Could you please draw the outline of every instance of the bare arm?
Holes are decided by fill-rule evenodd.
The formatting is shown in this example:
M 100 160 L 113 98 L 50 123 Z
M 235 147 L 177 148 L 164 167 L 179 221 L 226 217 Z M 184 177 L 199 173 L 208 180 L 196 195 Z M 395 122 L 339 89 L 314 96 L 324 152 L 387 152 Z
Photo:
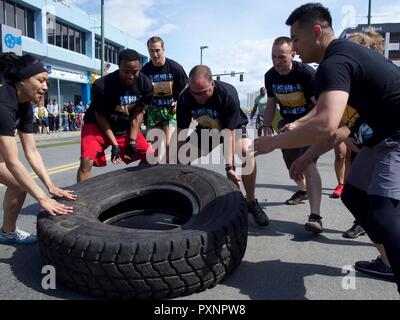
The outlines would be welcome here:
M 140 133 L 140 128 L 143 121 L 144 115 L 144 110 L 140 109 L 137 110 L 136 109 L 131 119 L 131 123 L 130 138 L 136 141 L 139 131 Z
M 33 134 L 27 134 L 22 132 L 18 132 L 20 137 L 22 146 L 27 160 L 36 174 L 43 183 L 48 190 L 50 194 L 51 194 L 57 197 L 64 197 L 71 200 L 75 200 L 76 197 L 73 191 L 63 190 L 54 185 L 49 176 L 46 169 L 42 158 L 38 150 L 34 139 Z
M 100 113 L 95 112 L 96 120 L 97 124 L 102 132 L 104 133 L 107 138 L 111 141 L 112 145 L 118 145 L 117 141 L 114 134 L 111 129 L 111 126 L 105 115 Z
M 277 103 L 276 98 L 274 98 L 268 97 L 267 104 L 264 115 L 264 131 L 266 135 L 271 136 L 273 133 L 272 127 L 272 123 L 274 119 L 276 111 L 276 107 Z
M 312 159 L 313 159 L 322 155 L 334 148 L 337 145 L 345 141 L 348 136 L 349 136 L 351 132 L 349 128 L 344 125 L 339 128 L 338 129 L 335 134 L 328 138 L 328 139 L 320 141 L 319 143 L 313 145 L 307 150 L 306 154 Z
M 290 177 L 295 180 L 302 179 L 305 171 L 314 159 L 322 155 L 327 152 L 333 148 L 338 144 L 346 140 L 350 133 L 348 126 L 343 125 L 338 129 L 334 135 L 329 138 L 311 146 L 305 153 L 298 158 L 296 160 L 292 165 L 289 171 Z
M 328 91 L 321 95 L 316 107 L 316 114 L 292 131 L 288 132 L 272 137 L 263 137 L 256 140 L 255 145 L 256 155 L 268 153 L 275 149 L 279 148 L 286 149 L 303 147 L 313 145 L 330 138 L 336 133 L 348 101 L 349 94 L 343 91 Z
M 35 182 L 25 167 L 20 161 L 18 155 L 18 149 L 14 137 L 0 136 L 0 152 L 4 159 L 7 168 L 18 182 L 23 190 L 27 192 L 38 201 L 43 208 L 51 215 L 62 214 L 66 214 L 72 212 L 73 208 L 59 203 L 54 200 L 50 199 L 47 195 Z
M 233 182 L 239 189 L 240 187 L 240 181 L 241 181 L 240 177 L 236 174 L 234 164 L 235 164 L 234 160 L 235 150 L 235 130 L 230 130 L 229 140 L 224 138 L 224 150 L 225 154 L 224 154 L 226 170 L 227 178 Z
M 257 110 L 258 105 L 255 103 L 251 113 L 250 118 L 251 120 L 253 118 Z

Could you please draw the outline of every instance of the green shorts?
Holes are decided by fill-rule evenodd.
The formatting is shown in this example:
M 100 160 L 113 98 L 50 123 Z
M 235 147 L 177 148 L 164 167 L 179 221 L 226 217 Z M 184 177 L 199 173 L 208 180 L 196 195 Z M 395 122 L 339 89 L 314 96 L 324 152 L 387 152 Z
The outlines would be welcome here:
M 176 123 L 176 114 L 172 112 L 172 108 L 166 107 L 159 107 L 154 105 L 150 105 L 146 110 L 147 122 L 146 124 L 148 129 L 154 128 L 157 127 L 165 127 Z

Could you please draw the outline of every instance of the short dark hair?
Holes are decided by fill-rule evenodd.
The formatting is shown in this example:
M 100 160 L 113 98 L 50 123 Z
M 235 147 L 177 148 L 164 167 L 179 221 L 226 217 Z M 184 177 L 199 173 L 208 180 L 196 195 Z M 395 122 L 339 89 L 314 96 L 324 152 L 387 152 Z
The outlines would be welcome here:
M 148 48 L 151 43 L 155 43 L 160 42 L 163 49 L 164 49 L 164 42 L 162 38 L 158 36 L 154 36 L 150 38 L 147 42 L 147 46 Z
M 118 65 L 120 65 L 122 61 L 128 61 L 126 62 L 136 61 L 140 61 L 140 56 L 137 51 L 130 49 L 123 49 L 119 54 Z
M 293 41 L 292 40 L 291 38 L 284 36 L 280 37 L 279 37 L 274 40 L 273 44 L 274 46 L 277 45 L 289 44 L 291 46 Z
M 286 25 L 291 26 L 298 21 L 300 27 L 308 26 L 315 24 L 320 24 L 324 28 L 332 28 L 332 17 L 328 9 L 324 7 L 321 3 L 308 3 L 301 6 L 294 10 L 286 21 Z
M 204 65 L 197 65 L 190 71 L 189 75 L 189 79 L 191 80 L 199 76 L 202 76 L 210 82 L 212 81 L 212 74 L 211 70 L 208 66 Z

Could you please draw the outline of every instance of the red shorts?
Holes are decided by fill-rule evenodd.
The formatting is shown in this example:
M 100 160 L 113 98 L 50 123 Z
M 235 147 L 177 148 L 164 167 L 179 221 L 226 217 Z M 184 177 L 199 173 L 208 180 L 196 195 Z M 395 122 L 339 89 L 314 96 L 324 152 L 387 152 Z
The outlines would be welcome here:
M 112 144 L 107 137 L 103 134 L 96 124 L 89 123 L 83 125 L 81 133 L 81 159 L 88 158 L 94 162 L 94 166 L 99 167 L 106 166 L 106 156 L 104 151 Z M 127 164 L 140 160 L 145 160 L 148 153 L 154 153 L 154 150 L 141 133 L 138 134 L 136 144 L 138 155 L 130 159 L 125 158 L 124 156 L 126 152 L 129 136 L 128 132 L 127 134 L 116 136 L 117 142 L 121 149 L 121 159 Z

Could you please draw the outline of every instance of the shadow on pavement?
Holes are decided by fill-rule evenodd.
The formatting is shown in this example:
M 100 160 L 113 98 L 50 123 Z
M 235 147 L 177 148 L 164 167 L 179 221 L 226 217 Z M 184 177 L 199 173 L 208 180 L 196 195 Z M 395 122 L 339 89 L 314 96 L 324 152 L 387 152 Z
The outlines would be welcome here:
M 356 240 L 342 239 L 332 239 L 328 238 L 325 234 L 342 234 L 343 231 L 336 230 L 324 228 L 323 233 L 319 235 L 315 235 L 306 231 L 303 224 L 301 224 L 294 222 L 275 220 L 270 220 L 270 225 L 266 228 L 257 226 L 250 216 L 249 218 L 249 230 L 248 235 L 256 237 L 263 236 L 283 236 L 288 234 L 294 236 L 290 241 L 299 242 L 305 242 L 312 241 L 324 244 L 333 245 L 364 246 L 369 247 L 373 247 L 373 244 L 371 243 L 360 242 Z
M 20 297 L 13 297 L 13 299 L 35 299 L 33 298 L 44 299 L 64 299 L 87 300 L 91 298 L 69 290 L 57 282 L 56 284 L 57 288 L 56 290 L 46 290 L 42 288 L 42 279 L 47 275 L 42 273 L 42 266 L 43 268 L 42 258 L 38 246 L 36 245 L 14 245 L 15 250 L 10 258 L 0 258 L 0 263 L 9 264 L 11 271 L 17 280 L 32 291 L 30 298 L 27 297 L 27 292 L 24 290 Z M 37 295 L 44 295 L 41 297 Z
M 240 293 L 246 295 L 253 300 L 307 300 L 306 295 L 307 292 L 305 287 L 304 278 L 308 276 L 319 275 L 333 277 L 343 277 L 342 270 L 338 268 L 329 267 L 320 265 L 282 262 L 279 260 L 274 261 L 267 261 L 252 263 L 254 262 L 243 261 L 237 271 L 222 284 L 232 287 L 240 289 Z M 330 280 L 326 286 L 332 286 Z
M 38 216 L 38 215 L 41 210 L 41 206 L 36 202 L 35 203 L 27 206 L 22 209 L 20 214 L 23 216 Z

